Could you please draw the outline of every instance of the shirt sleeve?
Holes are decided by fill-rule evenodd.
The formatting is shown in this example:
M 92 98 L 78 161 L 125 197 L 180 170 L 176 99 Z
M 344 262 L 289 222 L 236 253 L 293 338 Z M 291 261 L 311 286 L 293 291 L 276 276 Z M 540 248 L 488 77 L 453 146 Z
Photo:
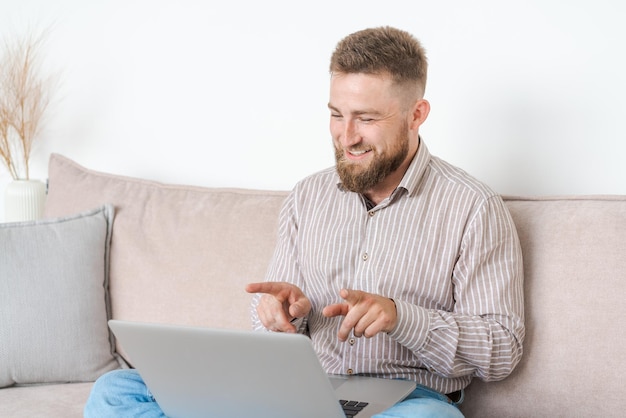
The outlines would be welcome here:
M 277 242 L 274 253 L 267 271 L 265 281 L 283 281 L 293 283 L 306 293 L 299 267 L 297 253 L 297 237 L 298 225 L 296 220 L 295 191 L 288 195 L 280 211 Z M 256 294 L 252 299 L 251 312 L 252 325 L 254 330 L 266 330 L 259 318 L 257 311 L 260 295 Z M 299 332 L 307 334 L 308 326 L 307 318 L 303 318 L 293 322 Z
M 453 311 L 426 309 L 397 299 L 398 325 L 389 335 L 398 342 L 413 351 L 429 371 L 443 377 L 475 376 L 487 381 L 500 380 L 509 375 L 521 358 L 524 335 L 523 268 L 521 250 L 515 226 L 501 197 L 493 196 L 478 206 L 470 220 L 463 238 L 458 260 L 453 271 L 453 278 L 455 302 Z

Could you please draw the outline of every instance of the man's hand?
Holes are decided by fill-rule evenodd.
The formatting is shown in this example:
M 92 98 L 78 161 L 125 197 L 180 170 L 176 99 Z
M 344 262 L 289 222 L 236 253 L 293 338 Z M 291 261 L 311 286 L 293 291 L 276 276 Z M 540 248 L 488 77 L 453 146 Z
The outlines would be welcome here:
M 311 309 L 311 302 L 297 286 L 286 282 L 265 282 L 261 283 L 251 283 L 246 286 L 247 293 L 262 293 L 259 303 L 257 307 L 257 312 L 262 323 L 268 330 L 278 332 L 289 332 L 294 333 L 297 331 L 294 325 L 290 321 L 296 318 L 304 317 L 308 315 Z
M 397 321 L 397 312 L 395 303 L 392 299 L 356 290 L 352 290 L 342 289 L 339 294 L 346 302 L 326 306 L 323 311 L 323 315 L 327 317 L 345 316 L 338 333 L 338 338 L 342 341 L 346 341 L 352 330 L 355 337 L 365 336 L 367 338 L 373 337 L 380 332 L 390 332 L 395 328 Z

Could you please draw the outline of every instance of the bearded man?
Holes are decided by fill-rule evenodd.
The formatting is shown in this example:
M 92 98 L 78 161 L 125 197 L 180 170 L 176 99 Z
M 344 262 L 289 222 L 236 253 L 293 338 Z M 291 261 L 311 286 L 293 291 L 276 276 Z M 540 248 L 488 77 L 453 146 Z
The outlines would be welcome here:
M 336 166 L 311 176 L 298 183 L 286 201 L 280 217 L 278 244 L 265 282 L 248 284 L 247 291 L 254 293 L 253 322 L 255 329 L 279 332 L 301 332 L 309 335 L 326 371 L 332 374 L 358 374 L 394 379 L 411 379 L 418 383 L 417 389 L 406 399 L 376 417 L 462 417 L 457 406 L 463 401 L 463 390 L 475 376 L 486 381 L 504 379 L 520 361 L 524 335 L 521 251 L 515 227 L 501 197 L 465 172 L 430 154 L 418 131 L 427 118 L 431 105 L 424 99 L 427 65 L 423 47 L 411 34 L 391 27 L 366 29 L 345 37 L 337 46 L 330 63 L 330 130 L 335 148 Z
M 418 387 L 411 395 L 376 417 L 463 417 L 457 406 L 463 401 L 463 390 L 474 377 L 489 381 L 507 377 L 521 359 L 524 334 L 521 250 L 514 224 L 500 196 L 465 172 L 430 154 L 418 131 L 427 118 L 431 106 L 424 98 L 428 62 L 421 44 L 411 34 L 388 26 L 355 32 L 339 42 L 332 56 L 330 67 L 330 129 L 335 149 L 336 165 L 300 181 L 287 198 L 280 214 L 278 243 L 264 282 L 250 283 L 245 290 L 257 294 L 253 300 L 253 326 L 260 331 L 299 332 L 309 335 L 324 369 L 331 374 L 364 375 L 416 381 Z M 110 372 L 97 380 L 85 410 L 85 417 L 145 416 L 164 417 L 138 372 L 130 369 Z M 306 392 L 306 381 L 303 376 L 302 390 Z

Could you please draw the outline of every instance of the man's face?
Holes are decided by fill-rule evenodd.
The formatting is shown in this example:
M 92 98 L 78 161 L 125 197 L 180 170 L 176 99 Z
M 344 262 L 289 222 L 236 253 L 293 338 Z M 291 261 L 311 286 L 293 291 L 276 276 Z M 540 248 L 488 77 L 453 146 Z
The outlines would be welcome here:
M 334 144 L 337 170 L 344 187 L 354 192 L 363 193 L 370 191 L 400 169 L 407 162 L 410 151 L 408 112 L 402 109 L 402 103 L 390 78 L 364 74 L 333 74 L 331 81 L 329 108 L 331 112 L 330 129 Z

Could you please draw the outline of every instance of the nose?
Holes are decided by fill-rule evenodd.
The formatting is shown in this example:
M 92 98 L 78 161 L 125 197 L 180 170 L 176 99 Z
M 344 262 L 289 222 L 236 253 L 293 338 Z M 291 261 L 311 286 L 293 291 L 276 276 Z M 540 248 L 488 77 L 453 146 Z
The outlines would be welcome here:
M 362 141 L 361 140 L 355 121 L 351 120 L 345 120 L 343 124 L 343 128 L 339 138 L 341 144 L 344 148 L 348 148 L 357 144 Z

